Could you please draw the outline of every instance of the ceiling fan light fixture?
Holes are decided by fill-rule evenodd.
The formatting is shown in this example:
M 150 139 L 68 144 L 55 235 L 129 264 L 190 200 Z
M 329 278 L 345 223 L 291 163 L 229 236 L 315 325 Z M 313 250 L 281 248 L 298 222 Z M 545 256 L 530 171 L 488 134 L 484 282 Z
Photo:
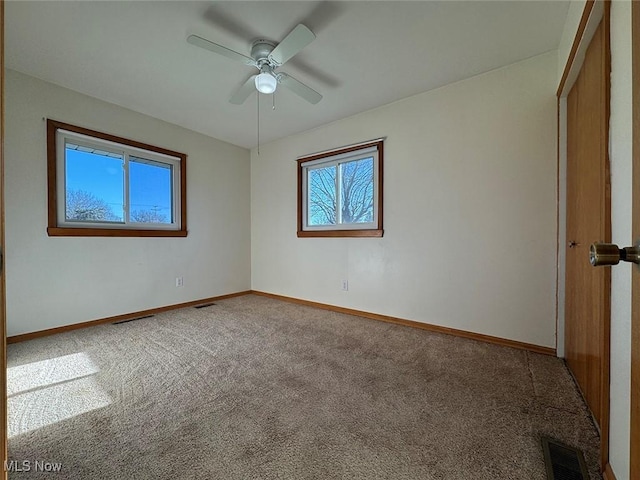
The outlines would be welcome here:
M 260 93 L 267 94 L 271 94 L 275 92 L 277 85 L 277 79 L 271 73 L 267 73 L 263 72 L 255 77 L 255 84 L 256 88 Z

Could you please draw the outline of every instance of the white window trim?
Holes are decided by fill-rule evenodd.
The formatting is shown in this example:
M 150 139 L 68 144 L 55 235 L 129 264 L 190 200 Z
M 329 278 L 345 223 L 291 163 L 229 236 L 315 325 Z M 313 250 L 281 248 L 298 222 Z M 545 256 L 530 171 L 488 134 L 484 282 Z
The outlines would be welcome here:
M 332 231 L 339 230 L 343 231 L 364 230 L 376 229 L 378 225 L 378 209 L 379 163 L 378 151 L 377 147 L 373 146 L 358 150 L 306 162 L 302 163 L 302 230 L 311 232 L 314 231 Z M 336 210 L 336 224 L 324 225 L 308 225 L 308 171 L 347 163 L 368 158 L 373 158 L 373 196 L 374 200 L 373 211 L 373 221 L 365 223 L 341 223 L 341 211 L 340 204 L 342 196 L 341 191 L 340 168 L 337 168 L 336 183 L 336 197 L 337 201 Z
M 182 225 L 181 218 L 181 194 L 180 190 L 181 180 L 180 158 L 167 155 L 161 153 L 61 129 L 56 129 L 56 141 L 57 209 L 57 227 L 83 228 L 116 229 L 125 229 L 138 230 L 142 229 L 165 230 L 180 230 Z M 94 222 L 66 221 L 66 142 L 117 153 L 123 155 L 124 179 L 124 222 Z M 168 224 L 154 223 L 143 223 L 129 222 L 129 178 L 128 169 L 130 156 L 139 157 L 160 163 L 172 166 L 172 223 Z

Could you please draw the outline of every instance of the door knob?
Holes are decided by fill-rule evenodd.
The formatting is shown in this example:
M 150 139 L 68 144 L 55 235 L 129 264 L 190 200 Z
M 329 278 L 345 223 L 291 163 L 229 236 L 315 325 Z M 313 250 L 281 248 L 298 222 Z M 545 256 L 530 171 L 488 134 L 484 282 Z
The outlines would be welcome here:
M 595 243 L 590 246 L 590 263 L 594 266 L 602 266 L 617 265 L 622 259 L 622 261 L 634 263 L 640 266 L 640 246 L 625 247 L 621 249 L 615 244 Z

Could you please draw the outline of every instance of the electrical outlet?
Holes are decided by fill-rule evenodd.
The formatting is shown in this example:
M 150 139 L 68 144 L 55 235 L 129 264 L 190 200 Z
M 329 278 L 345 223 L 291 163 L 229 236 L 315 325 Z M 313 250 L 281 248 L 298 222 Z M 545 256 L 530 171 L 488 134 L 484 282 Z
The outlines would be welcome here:
M 182 276 L 178 277 L 176 277 L 176 282 L 175 280 L 176 287 L 183 287 L 184 285 L 184 280 Z
M 348 291 L 348 280 L 344 279 L 342 281 L 342 290 L 344 291 Z

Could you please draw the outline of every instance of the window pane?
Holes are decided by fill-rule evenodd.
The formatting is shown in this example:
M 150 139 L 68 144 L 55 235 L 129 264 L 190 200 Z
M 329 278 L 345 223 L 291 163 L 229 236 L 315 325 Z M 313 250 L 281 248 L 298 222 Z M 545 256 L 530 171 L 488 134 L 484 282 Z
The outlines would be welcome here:
M 129 159 L 129 173 L 130 185 L 129 189 L 130 215 L 130 221 L 136 223 L 145 223 L 168 224 L 173 223 L 172 178 L 172 165 L 132 156 Z
M 370 157 L 350 162 L 340 164 L 341 174 L 341 223 L 345 224 L 360 223 L 370 223 L 374 221 L 374 159 Z
M 308 197 L 307 201 L 308 209 L 308 226 L 336 225 L 336 173 L 337 169 L 335 165 L 322 168 L 308 169 Z
M 114 222 L 123 222 L 124 192 L 123 158 L 122 154 L 108 152 L 81 145 L 66 143 L 65 148 L 65 183 L 66 193 L 65 216 L 67 221 Z

